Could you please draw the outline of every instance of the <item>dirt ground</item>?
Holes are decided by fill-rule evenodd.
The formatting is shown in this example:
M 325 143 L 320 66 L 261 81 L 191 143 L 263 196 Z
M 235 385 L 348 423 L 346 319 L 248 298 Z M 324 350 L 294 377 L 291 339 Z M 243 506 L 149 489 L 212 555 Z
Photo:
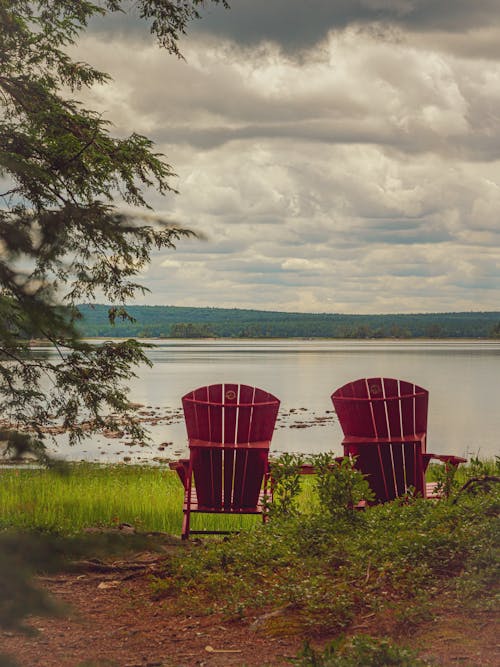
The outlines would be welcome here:
M 248 620 L 228 622 L 217 616 L 188 617 L 170 614 L 160 599 L 155 601 L 150 584 L 150 578 L 160 557 L 157 553 L 144 552 L 101 571 L 94 562 L 82 563 L 79 571 L 39 578 L 40 584 L 59 600 L 69 605 L 68 613 L 59 618 L 31 618 L 30 623 L 38 632 L 32 637 L 12 632 L 0 632 L 0 649 L 16 658 L 23 667 L 75 667 L 82 664 L 104 667 L 241 666 L 256 667 L 290 665 L 303 643 L 303 637 L 272 637 L 263 633 L 260 624 Z M 492 613 L 471 614 L 456 608 L 444 607 L 436 611 L 435 619 L 401 640 L 437 665 L 473 667 L 497 667 L 500 663 L 499 629 Z M 375 635 L 391 630 L 369 620 L 352 630 Z M 325 637 L 312 643 L 320 647 L 331 638 Z

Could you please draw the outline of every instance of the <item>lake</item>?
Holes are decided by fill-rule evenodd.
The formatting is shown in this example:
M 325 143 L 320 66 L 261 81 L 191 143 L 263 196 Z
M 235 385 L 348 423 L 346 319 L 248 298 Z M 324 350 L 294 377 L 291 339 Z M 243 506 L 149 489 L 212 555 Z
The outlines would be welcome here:
M 152 368 L 142 367 L 130 385 L 130 400 L 144 406 L 143 412 L 169 417 L 150 427 L 152 442 L 148 447 L 130 446 L 120 439 L 94 438 L 69 449 L 63 438 L 54 452 L 70 460 L 111 461 L 129 460 L 136 463 L 177 457 L 187 452 L 185 429 L 180 409 L 182 395 L 199 386 L 222 382 L 243 383 L 258 386 L 276 395 L 281 401 L 280 415 L 271 449 L 276 452 L 287 451 L 311 453 L 330 450 L 340 454 L 341 430 L 332 411 L 330 394 L 346 382 L 363 377 L 385 376 L 412 381 L 430 390 L 428 450 L 437 453 L 453 453 L 466 456 L 491 457 L 499 453 L 500 423 L 499 395 L 500 379 L 500 341 L 429 341 L 263 340 L 224 340 L 189 340 L 145 341 L 156 345 L 147 354 L 154 364 Z

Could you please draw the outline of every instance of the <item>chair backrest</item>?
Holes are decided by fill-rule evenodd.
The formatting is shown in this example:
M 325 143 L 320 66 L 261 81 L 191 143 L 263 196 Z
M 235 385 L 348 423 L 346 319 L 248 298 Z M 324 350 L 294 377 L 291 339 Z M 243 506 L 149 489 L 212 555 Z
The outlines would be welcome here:
M 345 437 L 344 454 L 358 457 L 356 465 L 366 476 L 377 500 L 384 501 L 393 499 L 406 493 L 411 486 L 419 495 L 425 495 L 425 463 L 422 455 L 425 451 L 425 436 L 427 428 L 428 391 L 412 383 L 388 378 L 368 378 L 351 382 L 336 390 L 331 397 Z
M 261 389 L 246 385 L 230 384 L 215 384 L 199 388 L 186 394 L 182 400 L 190 450 L 190 456 L 199 506 L 222 511 L 235 511 L 256 506 L 264 475 L 267 471 L 268 455 L 280 402 L 275 396 Z
M 334 392 L 331 397 L 344 435 L 349 436 L 377 438 L 400 438 L 408 435 L 425 434 L 427 430 L 428 391 L 417 385 L 401 380 L 386 378 L 369 378 L 354 381 L 346 384 Z

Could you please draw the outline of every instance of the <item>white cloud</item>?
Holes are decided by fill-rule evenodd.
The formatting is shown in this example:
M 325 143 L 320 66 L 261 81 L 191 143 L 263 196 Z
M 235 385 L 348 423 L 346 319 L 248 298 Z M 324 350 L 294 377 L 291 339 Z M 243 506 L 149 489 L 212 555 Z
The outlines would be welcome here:
M 87 96 L 87 104 L 105 111 L 120 135 L 136 131 L 153 136 L 179 175 L 174 184 L 182 194 L 164 199 L 151 191 L 151 201 L 157 210 L 205 235 L 207 240 L 182 240 L 175 253 L 157 253 L 143 279 L 151 290 L 147 303 L 249 307 L 298 311 L 387 312 L 498 309 L 499 270 L 500 140 L 498 110 L 500 102 L 500 54 L 488 47 L 488 59 L 473 54 L 460 31 L 425 31 L 423 18 L 418 28 L 362 29 L 357 25 L 330 31 L 321 46 L 295 58 L 271 43 L 249 47 L 201 33 L 183 43 L 187 62 L 178 61 L 139 39 L 105 41 L 97 34 L 83 38 L 77 54 L 114 75 L 112 87 L 99 87 Z M 411 18 L 413 2 L 370 2 L 370 11 L 379 5 Z M 496 26 L 474 28 L 472 41 L 491 45 Z

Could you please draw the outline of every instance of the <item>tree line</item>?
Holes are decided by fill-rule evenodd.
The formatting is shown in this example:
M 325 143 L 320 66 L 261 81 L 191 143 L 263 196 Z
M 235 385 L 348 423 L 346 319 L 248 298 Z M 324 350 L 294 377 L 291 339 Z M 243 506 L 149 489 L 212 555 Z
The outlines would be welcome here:
M 500 338 L 500 312 L 481 312 L 406 314 L 386 314 L 364 315 L 294 313 L 237 309 L 199 308 L 164 306 L 130 306 L 128 310 L 133 320 L 117 320 L 111 326 L 107 314 L 110 306 L 85 304 L 78 307 L 82 318 L 79 324 L 81 334 L 86 337 L 136 337 L 197 338 L 225 337 L 232 338 L 277 338 L 281 337 L 374 339 L 379 338 Z

